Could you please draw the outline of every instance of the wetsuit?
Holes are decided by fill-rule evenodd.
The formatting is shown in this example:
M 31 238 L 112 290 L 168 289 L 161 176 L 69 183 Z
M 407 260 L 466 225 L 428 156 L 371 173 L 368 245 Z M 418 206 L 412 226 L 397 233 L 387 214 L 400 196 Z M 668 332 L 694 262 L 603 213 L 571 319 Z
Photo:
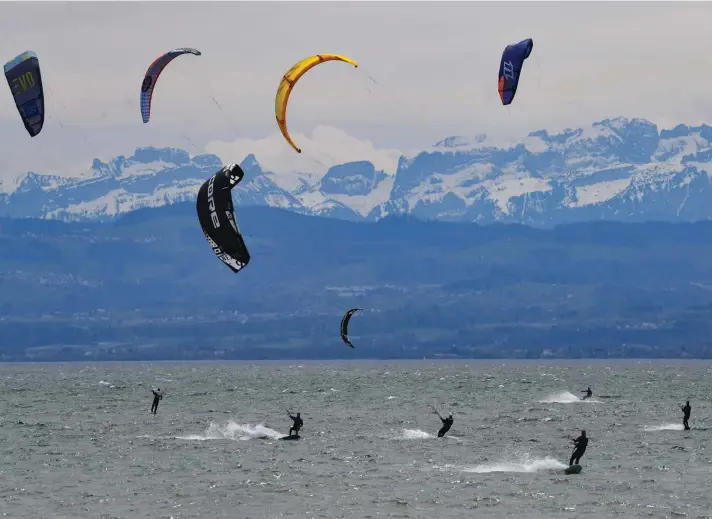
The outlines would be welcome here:
M 592 392 L 590 388 L 590 387 L 585 391 L 582 392 L 585 393 L 586 393 L 582 400 L 584 400 L 591 397 L 592 396 Z
M 157 409 L 159 402 L 162 398 L 162 394 L 160 394 L 160 389 L 157 391 L 151 390 L 154 395 L 153 404 L 152 402 L 151 412 L 155 415 L 157 411 Z
M 454 420 L 451 415 L 450 417 L 443 419 L 441 416 L 440 418 L 443 424 L 442 428 L 438 431 L 438 437 L 443 437 L 449 430 L 453 424 Z
M 574 462 L 579 465 L 580 458 L 584 455 L 587 445 L 588 439 L 583 433 L 580 437 L 575 440 L 574 439 L 575 449 L 570 459 L 570 466 L 574 464 Z
M 690 428 L 688 422 L 691 412 L 691 406 L 689 405 L 689 401 L 688 401 L 685 406 L 681 406 L 681 408 L 684 414 L 683 421 L 684 428 L 685 430 L 689 430 Z
M 292 436 L 292 431 L 294 431 L 294 435 L 298 436 L 299 435 L 299 431 L 303 425 L 303 421 L 299 415 L 299 412 L 296 417 L 289 414 L 289 417 L 293 420 L 294 424 L 290 427 L 289 432 L 289 436 Z

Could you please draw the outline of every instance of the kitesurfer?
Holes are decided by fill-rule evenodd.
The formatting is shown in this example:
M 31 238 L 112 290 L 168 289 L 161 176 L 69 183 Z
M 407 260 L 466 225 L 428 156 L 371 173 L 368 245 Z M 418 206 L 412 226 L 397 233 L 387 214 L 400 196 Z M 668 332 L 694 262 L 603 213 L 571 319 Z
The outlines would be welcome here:
M 575 449 L 571 457 L 569 466 L 573 465 L 574 463 L 579 464 L 580 459 L 584 454 L 588 443 L 588 439 L 586 435 L 586 431 L 582 429 L 580 438 L 572 440 L 575 445 Z
M 299 435 L 299 431 L 303 425 L 303 421 L 300 416 L 299 412 L 294 416 L 287 410 L 289 417 L 293 420 L 293 424 L 289 430 L 289 436 L 292 436 L 292 431 L 294 431 L 294 435 L 297 436 Z
M 442 428 L 438 432 L 438 437 L 443 437 L 449 430 L 453 424 L 454 420 L 451 413 L 447 418 L 443 418 L 435 409 L 434 411 L 436 415 L 440 418 L 443 424 Z
M 151 412 L 155 415 L 157 411 L 157 409 L 159 402 L 163 397 L 161 393 L 160 392 L 160 388 L 157 388 L 157 390 L 151 390 L 154 396 L 152 405 L 151 410 Z
M 691 402 L 687 401 L 685 406 L 680 406 L 680 407 L 684 414 L 683 419 L 684 430 L 689 430 L 690 428 L 688 423 L 689 417 L 690 419 L 691 409 L 690 403 Z
M 584 391 L 581 392 L 586 394 L 585 395 L 583 398 L 583 400 L 584 400 L 591 397 L 592 395 L 592 391 L 590 387 L 588 387 L 588 389 Z

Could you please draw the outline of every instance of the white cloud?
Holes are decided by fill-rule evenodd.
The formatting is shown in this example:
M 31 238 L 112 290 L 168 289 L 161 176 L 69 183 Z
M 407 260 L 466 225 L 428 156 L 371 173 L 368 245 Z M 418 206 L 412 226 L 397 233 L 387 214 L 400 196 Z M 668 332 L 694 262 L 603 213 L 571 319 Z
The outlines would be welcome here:
M 356 138 L 339 129 L 328 126 L 317 126 L 312 132 L 311 136 L 299 133 L 289 133 L 293 140 L 302 150 L 301 155 L 291 148 L 278 130 L 263 139 L 240 138 L 232 142 L 216 141 L 209 143 L 206 147 L 206 152 L 216 154 L 225 162 L 240 162 L 249 154 L 253 153 L 263 168 L 271 172 L 280 173 L 316 172 L 322 174 L 331 166 L 355 161 L 371 161 L 376 168 L 392 174 L 396 171 L 399 158 L 403 153 L 399 150 L 377 148 L 372 142 Z

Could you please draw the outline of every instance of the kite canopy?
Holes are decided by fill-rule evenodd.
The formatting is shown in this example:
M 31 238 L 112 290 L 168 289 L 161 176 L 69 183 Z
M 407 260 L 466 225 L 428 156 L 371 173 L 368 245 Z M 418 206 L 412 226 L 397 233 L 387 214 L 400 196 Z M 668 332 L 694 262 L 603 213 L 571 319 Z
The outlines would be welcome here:
M 308 71 L 315 66 L 326 61 L 342 61 L 358 67 L 358 63 L 351 59 L 345 56 L 334 54 L 319 54 L 302 60 L 290 68 L 284 75 L 279 85 L 275 100 L 275 112 L 277 123 L 282 134 L 292 148 L 301 154 L 301 149 L 296 146 L 289 135 L 286 124 L 286 114 L 288 101 L 292 90 L 297 81 Z
M 189 48 L 180 48 L 169 51 L 156 59 L 148 68 L 142 83 L 141 88 L 140 101 L 142 118 L 144 123 L 148 123 L 150 118 L 150 114 L 152 98 L 155 85 L 160 75 L 166 66 L 177 57 L 186 54 L 192 54 L 200 57 L 201 52 L 195 49 Z
M 362 308 L 353 308 L 346 312 L 342 319 L 340 328 L 342 341 L 343 340 L 349 347 L 354 348 L 353 344 L 350 341 L 348 337 L 348 325 L 353 314 L 358 311 L 362 311 Z
M 529 57 L 533 49 L 533 39 L 526 39 L 516 44 L 508 45 L 503 52 L 499 69 L 498 82 L 498 90 L 503 105 L 509 105 L 513 100 L 517 89 L 524 60 Z
M 225 166 L 202 185 L 198 193 L 196 208 L 201 227 L 215 255 L 229 267 L 236 274 L 250 262 L 250 256 L 235 220 L 231 191 L 244 177 L 244 173 L 238 164 L 230 164 Z
M 4 64 L 4 72 L 14 99 L 15 103 L 24 125 L 31 137 L 38 135 L 41 131 L 44 123 L 45 108 L 43 87 L 38 57 L 33 51 L 26 51 Z

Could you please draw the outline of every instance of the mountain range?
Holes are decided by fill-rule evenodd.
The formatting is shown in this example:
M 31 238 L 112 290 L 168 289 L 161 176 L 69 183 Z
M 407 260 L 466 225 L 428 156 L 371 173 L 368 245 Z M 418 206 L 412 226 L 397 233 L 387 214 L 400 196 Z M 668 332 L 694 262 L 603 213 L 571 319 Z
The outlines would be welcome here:
M 0 218 L 0 361 L 392 358 L 454 357 L 469 358 L 712 358 L 712 310 L 712 222 L 663 223 L 588 222 L 545 228 L 518 225 L 423 221 L 411 216 L 388 216 L 376 222 L 355 222 L 300 214 L 270 207 L 236 207 L 236 216 L 253 259 L 236 275 L 216 258 L 198 224 L 193 201 L 154 208 L 139 209 L 108 222 Z M 339 336 L 340 317 L 353 306 L 364 309 L 352 318 L 348 330 L 356 349 L 347 348 Z
M 681 126 L 661 130 L 648 120 L 619 118 L 597 122 L 588 127 L 551 134 L 545 130 L 535 131 L 519 141 L 499 143 L 482 134 L 473 138 L 449 137 L 420 153 L 401 157 L 395 174 L 382 171 L 366 160 L 332 166 L 324 175 L 312 173 L 280 174 L 264 170 L 252 154 L 241 162 L 247 178 L 233 193 L 236 205 L 276 207 L 299 213 L 355 221 L 376 221 L 391 215 L 410 215 L 427 220 L 486 223 L 503 222 L 542 226 L 597 220 L 613 220 L 631 222 L 654 220 L 676 222 L 706 220 L 712 215 L 709 173 L 712 169 L 712 126 Z M 106 163 L 95 159 L 90 171 L 84 175 L 63 177 L 30 172 L 0 183 L 0 212 L 2 216 L 70 220 L 107 220 L 140 208 L 157 207 L 194 199 L 200 185 L 223 164 L 216 155 L 191 156 L 180 148 L 138 148 L 132 157 L 120 156 Z
M 251 154 L 241 162 L 247 178 L 233 191 L 237 218 L 253 260 L 235 275 L 214 256 L 198 224 L 195 209 L 196 190 L 223 164 L 216 155 L 192 155 L 174 148 L 139 148 L 132 156 L 94 162 L 88 174 L 64 177 L 29 173 L 0 183 L 0 361 L 333 358 L 407 358 L 440 357 L 513 358 L 712 357 L 712 274 L 708 259 L 712 253 L 708 169 L 712 154 L 712 126 L 681 126 L 661 131 L 649 121 L 619 118 L 560 133 L 534 132 L 519 142 L 497 143 L 483 135 L 474 138 L 448 137 L 428 150 L 400 158 L 396 172 L 380 171 L 367 161 L 332 166 L 324 175 L 309 172 L 284 174 L 266 171 Z M 336 330 L 344 311 L 363 307 L 349 325 L 356 351 L 345 347 Z

